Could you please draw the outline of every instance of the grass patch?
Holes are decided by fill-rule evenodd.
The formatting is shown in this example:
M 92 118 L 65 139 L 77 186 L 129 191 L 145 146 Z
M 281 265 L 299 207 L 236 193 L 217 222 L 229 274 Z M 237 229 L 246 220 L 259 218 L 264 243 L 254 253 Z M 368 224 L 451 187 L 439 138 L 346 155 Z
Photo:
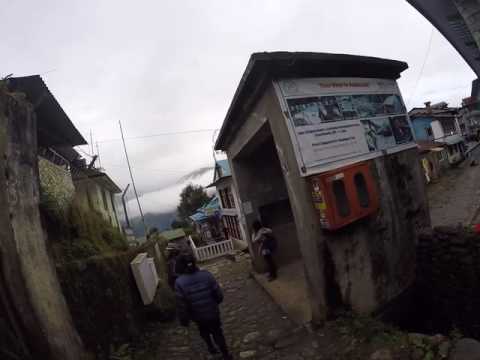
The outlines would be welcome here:
M 63 263 L 71 261 L 85 259 L 93 256 L 106 255 L 122 252 L 128 250 L 128 244 L 126 239 L 119 229 L 114 227 L 103 218 L 101 214 L 95 211 L 87 211 L 77 205 L 73 204 L 62 216 L 55 212 L 51 212 L 48 208 L 42 208 L 42 212 L 48 235 L 52 248 L 54 257 L 57 263 Z

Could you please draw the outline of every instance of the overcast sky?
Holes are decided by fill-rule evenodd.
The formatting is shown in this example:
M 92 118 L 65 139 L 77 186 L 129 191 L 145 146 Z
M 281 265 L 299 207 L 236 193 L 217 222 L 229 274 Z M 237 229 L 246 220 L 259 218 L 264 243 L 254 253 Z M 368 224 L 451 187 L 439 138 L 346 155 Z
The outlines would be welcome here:
M 99 145 L 102 166 L 122 188 L 130 182 L 121 145 L 118 123 L 121 119 L 127 138 L 190 130 L 210 130 L 191 134 L 170 135 L 127 140 L 127 145 L 146 212 L 160 212 L 172 209 L 176 204 L 180 187 L 178 180 L 185 174 L 198 168 L 212 165 L 212 130 L 220 127 L 235 90 L 251 53 L 261 51 L 305 51 L 342 53 L 375 56 L 406 61 L 410 66 L 399 81 L 403 96 L 409 108 L 429 100 L 436 102 L 444 100 L 455 106 L 469 94 L 474 74 L 450 44 L 415 10 L 405 0 L 321 1 L 316 0 L 286 1 L 227 1 L 223 0 L 207 1 L 98 1 L 48 1 L 0 0 L 2 19 L 0 23 L 0 75 L 22 75 L 41 74 L 50 89 L 82 134 L 89 140 L 90 129 Z M 422 76 L 420 72 L 425 59 L 431 33 L 432 41 Z M 209 172 L 198 180 L 205 185 L 212 177 Z

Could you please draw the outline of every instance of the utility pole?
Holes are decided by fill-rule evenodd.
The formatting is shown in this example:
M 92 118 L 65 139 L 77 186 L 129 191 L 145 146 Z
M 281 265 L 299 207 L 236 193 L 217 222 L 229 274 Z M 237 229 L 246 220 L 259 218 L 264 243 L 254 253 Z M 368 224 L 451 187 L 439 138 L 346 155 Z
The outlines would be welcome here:
M 132 185 L 137 202 L 143 225 L 144 226 L 145 236 L 147 236 L 147 228 L 145 222 L 144 216 L 138 196 L 131 167 L 125 142 L 125 140 L 121 123 L 121 121 L 119 121 L 119 125 L 123 144 L 125 154 L 128 167 L 132 184 Z
M 129 188 L 130 184 L 129 183 L 123 192 L 122 197 L 121 196 L 124 211 L 127 228 L 131 228 L 127 210 L 126 204 L 125 197 Z
M 102 168 L 100 156 L 99 149 L 98 140 L 96 143 L 96 147 L 98 159 L 98 163 L 100 168 Z
M 90 128 L 90 146 L 91 156 L 93 156 L 94 155 L 94 151 L 93 136 L 92 130 Z

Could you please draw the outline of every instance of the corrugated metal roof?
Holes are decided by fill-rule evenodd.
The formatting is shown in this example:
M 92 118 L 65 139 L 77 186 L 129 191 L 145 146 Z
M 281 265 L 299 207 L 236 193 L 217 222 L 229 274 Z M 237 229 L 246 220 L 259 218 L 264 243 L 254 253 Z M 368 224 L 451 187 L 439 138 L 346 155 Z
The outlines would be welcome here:
M 123 192 L 110 177 L 105 173 L 99 170 L 94 168 L 90 169 L 86 168 L 73 168 L 72 171 L 72 177 L 74 181 L 80 181 L 84 180 L 89 179 L 98 183 L 106 189 L 113 193 L 117 194 Z
M 83 145 L 87 143 L 50 91 L 42 79 L 38 74 L 31 76 L 8 78 L 8 85 L 11 91 L 16 91 L 24 93 L 28 101 L 33 104 L 37 118 L 38 140 L 40 146 L 72 146 Z
M 161 232 L 160 235 L 166 239 L 167 240 L 174 240 L 179 238 L 186 237 L 186 234 L 184 230 L 182 229 L 172 229 L 174 230 L 169 230 Z

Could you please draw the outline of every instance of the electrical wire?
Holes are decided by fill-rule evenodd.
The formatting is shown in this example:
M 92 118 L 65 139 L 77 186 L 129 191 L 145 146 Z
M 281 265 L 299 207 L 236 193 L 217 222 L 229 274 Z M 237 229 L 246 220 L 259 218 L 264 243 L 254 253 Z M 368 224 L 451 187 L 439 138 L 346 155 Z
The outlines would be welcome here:
M 163 136 L 167 136 L 178 135 L 194 133 L 209 132 L 215 131 L 219 129 L 199 129 L 197 130 L 191 130 L 181 131 L 169 132 L 153 134 L 140 136 L 130 137 L 126 137 L 125 140 L 134 140 L 150 138 L 158 137 Z M 105 143 L 119 141 L 123 140 L 120 138 L 113 138 L 111 139 L 107 139 L 96 141 L 99 143 Z
M 429 38 L 428 44 L 424 59 L 418 76 L 413 89 L 412 93 L 407 102 L 410 106 L 411 102 L 411 101 L 415 94 L 419 83 L 423 75 L 424 70 L 431 48 L 434 32 L 434 27 L 432 26 L 431 32 Z

